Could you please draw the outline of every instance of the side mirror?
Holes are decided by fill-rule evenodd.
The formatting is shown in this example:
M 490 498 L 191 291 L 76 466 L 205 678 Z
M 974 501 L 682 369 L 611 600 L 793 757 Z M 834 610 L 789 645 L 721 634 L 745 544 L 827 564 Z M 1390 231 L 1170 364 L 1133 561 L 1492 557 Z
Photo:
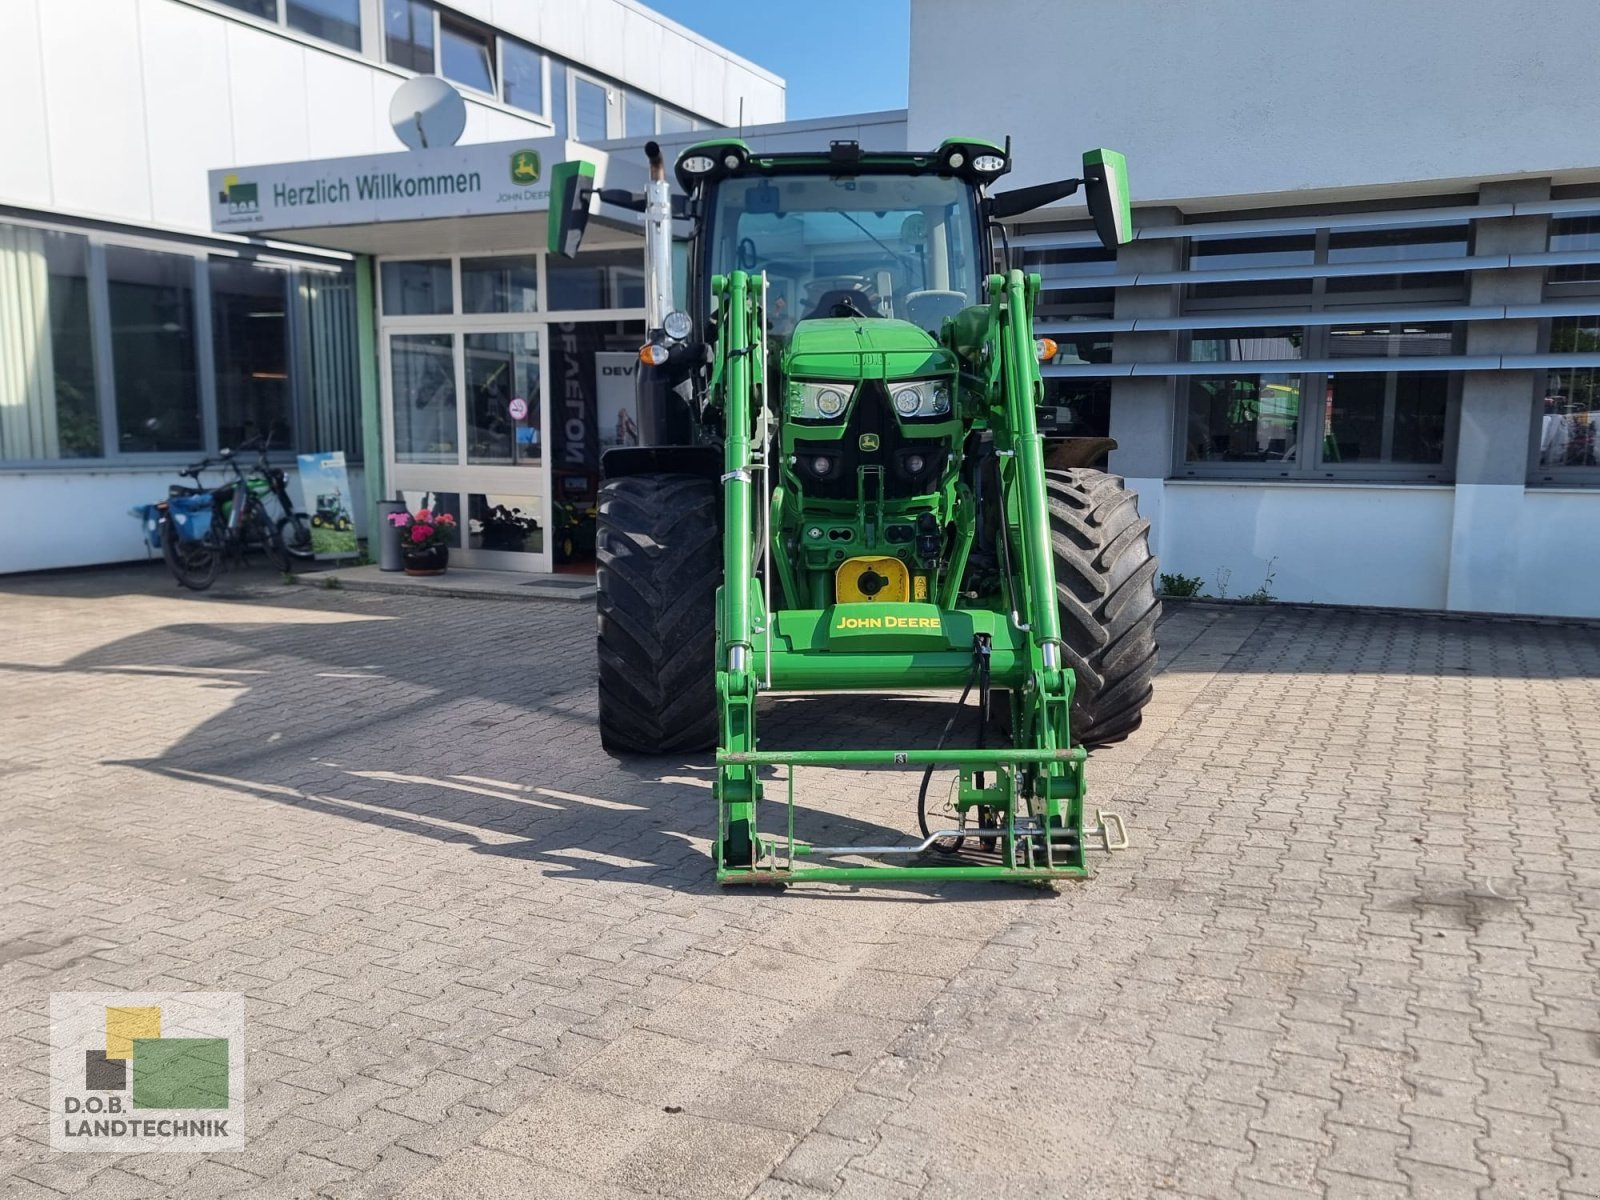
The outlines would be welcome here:
M 596 170 L 593 163 L 580 160 L 557 163 L 551 171 L 550 192 L 550 206 L 548 216 L 548 247 L 551 252 L 569 258 L 576 256 L 589 218 L 590 197 L 593 193 Z
M 1114 249 L 1133 240 L 1133 228 L 1125 156 L 1111 149 L 1099 148 L 1085 153 L 1083 157 L 1083 181 L 1087 204 L 1098 237 L 1107 249 Z

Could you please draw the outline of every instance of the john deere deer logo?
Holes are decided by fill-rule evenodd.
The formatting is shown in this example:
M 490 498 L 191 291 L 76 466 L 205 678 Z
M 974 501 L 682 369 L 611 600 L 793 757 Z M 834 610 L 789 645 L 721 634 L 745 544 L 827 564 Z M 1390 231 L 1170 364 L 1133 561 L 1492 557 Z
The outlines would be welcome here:
M 521 185 L 531 185 L 540 179 L 540 158 L 537 152 L 530 150 L 519 150 L 510 157 L 510 178 L 513 183 Z

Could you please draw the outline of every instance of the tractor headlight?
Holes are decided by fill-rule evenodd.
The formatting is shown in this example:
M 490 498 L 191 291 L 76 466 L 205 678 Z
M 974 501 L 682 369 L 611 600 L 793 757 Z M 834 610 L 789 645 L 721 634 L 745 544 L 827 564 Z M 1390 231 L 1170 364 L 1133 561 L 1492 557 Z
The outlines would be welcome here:
M 689 314 L 681 310 L 673 310 L 665 315 L 663 319 L 663 330 L 670 339 L 677 341 L 685 341 L 693 331 L 693 322 Z
M 947 384 L 931 381 L 924 381 L 910 384 L 891 385 L 892 400 L 897 413 L 904 418 L 934 417 L 947 414 L 950 410 L 950 390 Z
M 847 406 L 849 398 L 849 388 L 844 385 L 793 382 L 788 387 L 787 408 L 789 415 L 803 419 L 814 419 L 831 420 L 841 415 Z

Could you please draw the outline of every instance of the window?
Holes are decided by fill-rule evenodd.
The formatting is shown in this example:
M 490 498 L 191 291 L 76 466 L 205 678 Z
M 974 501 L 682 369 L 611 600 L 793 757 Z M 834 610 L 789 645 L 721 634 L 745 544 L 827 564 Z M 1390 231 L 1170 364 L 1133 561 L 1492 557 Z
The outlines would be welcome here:
M 1063 285 L 1096 276 L 1110 276 L 1118 271 L 1115 252 L 1096 246 L 1049 249 L 1029 249 L 1024 246 L 1021 255 L 1023 270 L 1040 273 L 1042 282 L 1037 311 L 1041 321 L 1054 316 L 1088 315 L 1089 309 L 1106 316 L 1111 316 L 1115 298 L 1114 289 Z
M 217 439 L 219 446 L 232 447 L 254 437 L 269 436 L 272 447 L 285 449 L 293 447 L 288 339 L 287 271 L 238 259 L 214 258 L 209 261 L 213 346 L 216 377 Z
M 360 0 L 285 0 L 285 20 L 289 27 L 358 52 L 361 47 Z
M 1550 229 L 1549 246 L 1550 251 L 1600 251 L 1600 216 L 1583 216 L 1552 220 Z M 1551 267 L 1547 280 L 1552 284 L 1563 284 L 1600 281 L 1600 262 Z
M 1397 322 L 1374 325 L 1335 325 L 1328 328 L 1328 358 L 1444 356 L 1456 353 L 1457 327 L 1448 323 Z
M 1374 263 L 1374 275 L 1330 276 L 1326 282 L 1326 292 L 1331 293 L 1444 289 L 1465 294 L 1467 273 L 1459 271 L 1381 275 L 1381 264 L 1466 256 L 1469 252 L 1469 229 L 1465 223 L 1447 226 L 1371 228 L 1347 231 L 1332 230 L 1328 236 L 1327 262 L 1331 265 Z
M 465 334 L 464 341 L 467 396 L 467 460 L 473 464 L 539 465 L 543 446 L 540 423 L 540 358 L 536 335 L 524 333 Z
M 605 140 L 608 136 L 608 89 L 599 83 L 581 76 L 575 76 L 573 81 L 574 140 L 592 142 Z
M 1546 374 L 1537 439 L 1537 466 L 1542 469 L 1600 466 L 1600 369 L 1588 367 L 1550 369 Z M 1553 353 L 1600 353 L 1600 314 L 1556 319 L 1552 321 L 1548 348 Z
M 1320 459 L 1322 465 L 1360 463 L 1442 464 L 1445 459 L 1450 376 L 1446 371 L 1390 373 L 1340 373 L 1327 375 Z
M 565 138 L 570 137 L 569 113 L 570 109 L 566 66 L 561 61 L 551 58 L 550 63 L 551 84 L 550 88 L 551 104 L 550 115 L 556 137 Z
M 534 256 L 501 256 L 482 258 L 462 258 L 461 269 L 464 313 L 533 313 L 537 307 L 537 264 Z
M 1245 370 L 1189 377 L 1186 458 L 1187 462 L 1293 463 L 1297 454 L 1303 376 L 1297 373 L 1253 372 Z M 1303 358 L 1305 330 L 1294 327 L 1197 331 L 1191 339 L 1190 361 L 1226 363 L 1279 362 Z
M 551 256 L 546 259 L 547 284 L 549 291 L 548 308 L 552 310 L 587 310 L 613 308 L 642 308 L 645 304 L 642 256 L 636 251 L 582 253 L 575 261 Z
M 434 72 L 435 53 L 434 30 L 434 12 L 432 6 L 419 0 L 384 0 L 384 33 L 385 57 L 388 62 L 422 74 Z
M 495 94 L 493 40 L 485 30 L 441 16 L 439 36 L 441 74 L 451 80 L 482 92 Z
M 381 266 L 382 309 L 384 316 L 429 315 L 446 315 L 453 312 L 453 292 L 451 278 L 451 264 L 449 260 L 384 262 Z
M 391 336 L 390 353 L 392 384 L 394 445 L 396 461 L 406 463 L 457 463 L 457 401 L 452 334 L 399 334 Z
M 198 451 L 203 447 L 195 331 L 195 259 L 186 256 L 113 245 L 105 247 L 113 373 L 117 412 L 118 449 L 123 452 Z
M 87 240 L 83 236 L 0 224 L 0 344 L 8 348 L 0 358 L 0 463 L 102 456 L 103 445 L 95 382 L 87 265 Z
M 1312 266 L 1316 259 L 1316 239 L 1314 234 L 1272 237 L 1246 238 L 1197 239 L 1192 242 L 1189 268 L 1195 271 L 1222 269 L 1258 269 L 1291 266 Z M 1309 294 L 1313 289 L 1313 281 L 1307 278 L 1207 282 L 1190 285 L 1190 299 L 1231 298 L 1248 296 Z
M 662 103 L 659 107 L 659 132 L 663 134 L 671 134 L 689 132 L 695 128 L 695 121 L 689 116 Z
M 624 94 L 624 116 L 625 124 L 623 136 L 631 138 L 652 135 L 656 132 L 655 119 L 655 104 L 652 98 L 627 89 Z
M 278 20 L 278 0 L 219 0 L 223 4 L 256 17 L 275 22 Z
M 543 114 L 545 110 L 543 87 L 543 55 L 531 46 L 503 37 L 500 41 L 503 76 L 503 99 L 508 104 L 533 114 Z
M 468 493 L 468 523 L 469 549 L 478 550 L 536 554 L 543 550 L 543 532 L 538 518 L 543 509 L 542 500 L 539 496 L 475 493 Z

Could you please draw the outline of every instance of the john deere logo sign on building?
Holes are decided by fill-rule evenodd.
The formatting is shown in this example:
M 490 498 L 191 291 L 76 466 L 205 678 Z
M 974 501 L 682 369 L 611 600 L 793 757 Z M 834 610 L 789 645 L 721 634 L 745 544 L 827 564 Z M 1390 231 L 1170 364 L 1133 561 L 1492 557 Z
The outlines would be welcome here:
M 510 169 L 510 177 L 512 182 L 519 185 L 529 185 L 539 181 L 541 165 L 539 155 L 535 150 L 518 150 L 511 156 Z
M 243 996 L 237 993 L 54 993 L 51 998 L 51 1081 L 50 1138 L 53 1149 L 105 1152 L 189 1151 L 212 1152 L 243 1148 L 245 1141 L 239 1102 L 243 1094 Z

